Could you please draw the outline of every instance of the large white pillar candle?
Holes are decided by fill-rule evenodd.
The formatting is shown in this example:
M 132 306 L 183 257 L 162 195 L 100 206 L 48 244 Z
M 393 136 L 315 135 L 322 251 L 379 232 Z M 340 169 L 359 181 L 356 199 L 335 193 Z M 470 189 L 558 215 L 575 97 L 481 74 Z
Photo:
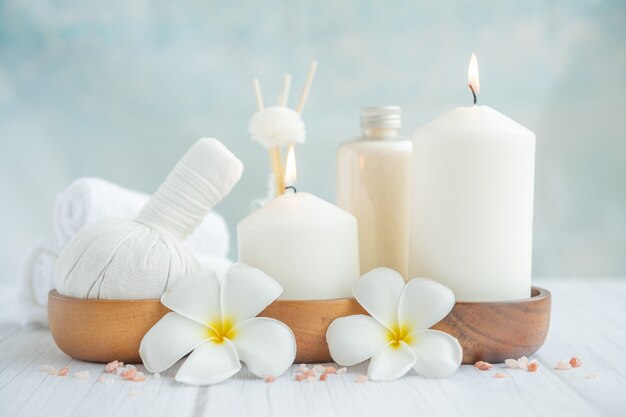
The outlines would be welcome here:
M 451 288 L 459 301 L 490 301 L 526 298 L 530 296 L 531 270 L 535 135 L 526 128 L 487 106 L 459 107 L 415 131 L 413 138 L 409 275 L 430 277 Z M 477 90 L 477 78 L 473 90 Z
M 302 192 L 288 192 L 276 198 L 241 221 L 238 226 L 239 261 L 262 270 L 279 282 L 284 290 L 281 299 L 295 300 L 312 299 L 332 299 L 352 296 L 352 285 L 359 276 L 359 260 L 357 222 L 353 215 L 311 194 Z

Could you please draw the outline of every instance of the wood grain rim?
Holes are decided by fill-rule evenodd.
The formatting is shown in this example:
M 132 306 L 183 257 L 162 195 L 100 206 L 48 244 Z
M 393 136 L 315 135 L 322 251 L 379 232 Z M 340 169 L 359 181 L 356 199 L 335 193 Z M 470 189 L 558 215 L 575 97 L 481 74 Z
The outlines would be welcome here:
M 509 300 L 495 301 L 487 301 L 483 302 L 477 301 L 458 301 L 454 304 L 459 305 L 479 305 L 483 306 L 488 305 L 503 305 L 528 304 L 534 302 L 540 302 L 545 300 L 551 297 L 551 293 L 547 290 L 541 287 L 531 286 L 531 297 L 529 298 Z
M 67 296 L 60 294 L 55 288 L 49 292 L 49 298 L 59 299 L 69 303 L 73 302 L 78 303 L 111 304 L 109 305 L 120 304 L 126 305 L 127 303 L 142 304 L 150 304 L 161 301 L 157 298 L 149 299 L 111 300 L 107 299 L 85 299 Z M 533 286 L 531 290 L 531 298 L 510 300 L 481 302 L 477 301 L 456 301 L 455 305 L 479 305 L 526 304 L 530 302 L 543 300 L 551 296 L 550 292 L 544 288 Z M 338 298 L 319 300 L 285 300 L 277 299 L 271 304 L 282 304 L 286 305 L 306 303 L 322 305 L 335 302 L 350 302 L 356 299 L 353 297 Z
M 128 363 L 139 363 L 138 347 L 143 336 L 169 309 L 161 304 L 159 299 L 127 300 L 91 300 L 64 296 L 54 290 L 49 293 L 48 309 L 50 330 L 55 341 L 62 351 L 75 358 L 93 362 L 108 362 L 114 360 L 123 360 Z M 515 358 L 532 354 L 542 346 L 547 335 L 550 323 L 551 295 L 548 290 L 532 286 L 531 297 L 526 299 L 482 302 L 457 302 L 449 315 L 432 327 L 455 336 L 463 348 L 463 363 L 474 363 L 478 360 L 501 362 L 508 358 Z M 357 314 L 368 314 L 353 297 L 327 300 L 276 300 L 258 315 L 277 319 L 291 328 L 296 338 L 297 348 L 296 363 L 332 362 L 325 337 L 326 329 L 335 318 Z

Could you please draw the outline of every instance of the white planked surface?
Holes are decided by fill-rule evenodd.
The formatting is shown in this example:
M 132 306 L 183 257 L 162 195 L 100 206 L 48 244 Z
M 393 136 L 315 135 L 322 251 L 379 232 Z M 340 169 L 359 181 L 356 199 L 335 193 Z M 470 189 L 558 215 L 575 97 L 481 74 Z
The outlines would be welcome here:
M 57 349 L 48 331 L 41 329 L 22 329 L 14 320 L 12 310 L 15 291 L 5 288 L 0 294 L 0 416 L 52 416 L 175 416 L 179 417 L 222 416 L 439 416 L 618 416 L 626 414 L 626 279 L 535 279 L 535 284 L 549 289 L 553 295 L 552 325 L 546 344 L 533 358 L 540 362 L 540 369 L 535 373 L 504 369 L 500 364 L 491 371 L 483 372 L 464 365 L 452 378 L 436 380 L 425 379 L 412 372 L 396 382 L 356 384 L 355 375 L 367 372 L 364 364 L 350 368 L 348 374 L 331 376 L 327 382 L 294 382 L 295 367 L 272 384 L 267 384 L 243 370 L 231 380 L 216 386 L 196 388 L 176 383 L 173 379 L 177 366 L 162 376 L 160 380 L 150 379 L 145 382 L 129 382 L 117 379 L 112 387 L 96 381 L 104 367 L 71 359 Z M 90 378 L 85 381 L 72 377 L 50 376 L 37 370 L 46 363 L 58 368 L 68 366 L 72 373 L 82 370 L 90 370 Z M 555 371 L 553 366 L 560 360 L 566 360 L 575 355 L 583 359 L 583 367 L 567 371 Z M 509 376 L 504 379 L 493 379 L 494 371 L 503 371 Z M 594 381 L 584 377 L 591 372 L 598 374 Z

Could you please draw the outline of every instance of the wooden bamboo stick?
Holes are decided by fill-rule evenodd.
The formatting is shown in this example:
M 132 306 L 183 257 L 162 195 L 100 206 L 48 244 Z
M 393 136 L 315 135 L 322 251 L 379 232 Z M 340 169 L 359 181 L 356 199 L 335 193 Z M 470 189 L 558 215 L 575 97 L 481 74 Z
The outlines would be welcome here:
M 317 61 L 312 61 L 310 67 L 302 92 L 296 107 L 296 111 L 301 114 L 302 114 L 307 99 L 309 94 L 310 88 L 312 84 L 315 74 L 317 67 Z
M 264 109 L 264 104 L 262 96 L 262 94 L 259 81 L 256 77 L 253 80 L 253 87 L 257 103 L 258 110 L 260 111 Z
M 292 81 L 292 77 L 290 74 L 286 74 L 284 79 L 283 86 L 280 97 L 279 98 L 278 105 L 282 107 L 286 106 L 287 104 L 290 91 L 291 81 Z
M 275 196 L 278 196 L 284 193 L 284 177 L 280 151 L 278 147 L 275 147 L 268 150 L 268 153 L 274 178 L 275 190 Z M 260 111 L 264 109 L 264 103 L 259 81 L 256 77 L 253 81 L 253 86 L 256 98 L 258 110 Z
M 269 153 L 270 157 L 275 179 L 275 196 L 279 196 L 283 194 L 285 186 L 284 181 L 284 168 L 282 164 L 280 151 L 279 147 L 275 147 L 271 149 L 270 148 Z

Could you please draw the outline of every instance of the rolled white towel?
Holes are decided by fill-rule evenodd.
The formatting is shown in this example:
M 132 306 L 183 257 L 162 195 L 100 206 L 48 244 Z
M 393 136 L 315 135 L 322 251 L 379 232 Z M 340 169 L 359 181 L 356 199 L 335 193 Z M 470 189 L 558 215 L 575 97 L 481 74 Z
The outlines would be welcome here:
M 201 256 L 195 256 L 202 270 L 209 270 L 215 272 L 221 282 L 225 276 L 227 271 L 233 263 L 232 261 L 226 258 L 221 257 L 217 257 L 210 255 L 205 255 Z
M 149 199 L 149 195 L 127 189 L 105 180 L 92 177 L 83 177 L 75 180 L 57 196 L 54 206 L 54 212 L 53 225 L 60 247 L 63 247 L 84 227 L 110 217 L 129 219 L 135 218 L 141 209 Z
M 203 256 L 207 256 L 219 258 L 227 258 L 229 253 L 230 241 L 230 235 L 226 221 L 221 215 L 214 211 L 210 211 L 206 216 L 201 223 L 189 237 L 181 244 L 192 253 L 199 261 Z
M 45 239 L 36 244 L 27 259 L 22 271 L 20 292 L 19 299 L 19 317 L 22 325 L 39 324 L 44 326 L 48 326 L 47 313 L 47 306 L 48 294 L 54 287 L 53 273 L 54 265 L 58 256 L 60 249 L 56 241 L 52 239 Z
M 75 180 L 56 197 L 54 208 L 54 229 L 61 249 L 83 228 L 107 218 L 117 218 L 129 220 L 136 218 L 143 207 L 149 199 L 150 195 L 128 189 L 103 179 L 92 177 L 83 177 Z M 211 210 L 199 226 L 182 244 L 197 257 L 208 255 L 219 257 L 227 257 L 230 244 L 230 237 L 227 225 L 222 216 Z

